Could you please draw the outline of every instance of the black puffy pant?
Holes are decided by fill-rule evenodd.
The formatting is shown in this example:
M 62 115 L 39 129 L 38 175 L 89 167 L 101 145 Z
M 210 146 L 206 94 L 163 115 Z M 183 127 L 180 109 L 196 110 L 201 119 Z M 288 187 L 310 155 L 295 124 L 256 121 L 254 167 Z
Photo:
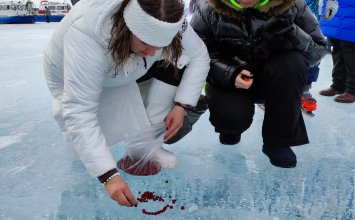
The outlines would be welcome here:
M 332 53 L 333 63 L 332 79 L 333 83 L 331 87 L 339 91 L 344 92 L 344 91 L 353 95 L 355 95 L 355 43 L 347 41 L 335 39 L 336 38 L 331 38 L 330 40 L 333 45 L 333 49 Z
M 216 132 L 237 133 L 242 133 L 249 128 L 252 122 L 255 109 L 254 103 L 265 103 L 265 112 L 262 130 L 264 144 L 270 147 L 275 148 L 287 147 L 306 144 L 309 143 L 307 133 L 301 111 L 301 98 L 308 74 L 308 67 L 305 58 L 301 53 L 294 51 L 284 51 L 273 55 L 269 59 L 260 69 L 260 71 L 254 73 L 254 81 L 252 86 L 249 90 L 237 89 L 230 91 L 207 83 L 206 90 L 210 114 L 210 121 L 215 128 Z

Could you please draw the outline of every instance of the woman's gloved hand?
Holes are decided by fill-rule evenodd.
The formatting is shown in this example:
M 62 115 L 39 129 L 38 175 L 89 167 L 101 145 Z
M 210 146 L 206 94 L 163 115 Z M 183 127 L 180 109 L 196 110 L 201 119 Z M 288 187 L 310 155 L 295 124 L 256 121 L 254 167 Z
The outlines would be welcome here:
M 338 10 L 338 4 L 337 0 L 327 0 L 325 4 L 326 4 L 325 6 L 325 10 L 322 16 L 325 20 L 329 20 L 332 19 L 337 12 Z

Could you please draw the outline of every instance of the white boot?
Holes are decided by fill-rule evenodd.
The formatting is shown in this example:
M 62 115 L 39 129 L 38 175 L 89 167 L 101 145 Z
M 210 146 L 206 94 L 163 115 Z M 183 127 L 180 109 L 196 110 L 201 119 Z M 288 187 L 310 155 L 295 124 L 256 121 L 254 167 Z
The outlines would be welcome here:
M 162 168 L 175 168 L 177 164 L 177 159 L 175 155 L 171 152 L 163 148 L 159 148 L 155 153 L 155 155 L 153 159 L 158 162 L 159 162 Z

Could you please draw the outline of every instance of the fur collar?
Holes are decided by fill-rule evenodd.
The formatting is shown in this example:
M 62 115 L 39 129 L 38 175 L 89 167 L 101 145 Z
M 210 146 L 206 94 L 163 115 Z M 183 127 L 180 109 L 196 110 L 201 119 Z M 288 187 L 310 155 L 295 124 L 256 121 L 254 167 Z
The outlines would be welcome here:
M 244 9 L 237 8 L 232 4 L 231 4 L 229 0 L 208 0 L 210 6 L 217 12 L 223 15 L 228 17 L 239 18 L 238 12 L 242 12 L 243 10 Z M 280 15 L 287 11 L 295 2 L 297 0 L 270 0 L 267 4 L 257 10 L 264 12 L 271 15 Z

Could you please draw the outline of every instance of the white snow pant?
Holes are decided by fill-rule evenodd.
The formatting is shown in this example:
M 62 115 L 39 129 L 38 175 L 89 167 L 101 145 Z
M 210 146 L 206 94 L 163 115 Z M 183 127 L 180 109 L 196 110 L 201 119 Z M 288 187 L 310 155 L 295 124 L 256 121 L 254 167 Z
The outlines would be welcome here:
M 163 123 L 167 115 L 172 108 L 177 87 L 165 83 L 153 78 L 139 84 L 140 93 L 142 97 L 136 95 L 130 96 L 130 94 L 124 93 L 121 91 L 130 91 L 134 93 L 138 92 L 137 84 L 105 89 L 102 96 L 106 97 L 100 103 L 100 107 L 98 113 L 98 120 L 106 141 L 108 145 L 112 145 L 145 127 L 155 124 Z M 72 156 L 75 160 L 79 159 L 65 125 L 62 114 L 62 109 L 60 100 L 54 98 L 52 106 L 53 115 L 62 131 L 64 141 Z
M 156 124 L 163 123 L 167 115 L 171 110 L 174 105 L 174 99 L 177 89 L 177 87 L 166 83 L 154 78 L 150 78 L 152 79 L 139 83 L 139 87 L 146 111 L 149 120 L 151 124 Z

